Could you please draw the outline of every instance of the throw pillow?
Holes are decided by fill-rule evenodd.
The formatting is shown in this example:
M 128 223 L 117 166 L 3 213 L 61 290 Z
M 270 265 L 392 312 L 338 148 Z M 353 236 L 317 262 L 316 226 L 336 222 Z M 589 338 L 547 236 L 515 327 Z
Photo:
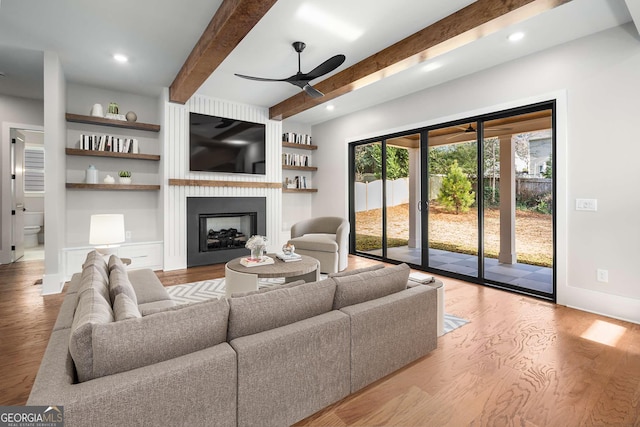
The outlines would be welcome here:
M 406 289 L 410 268 L 404 263 L 399 265 L 386 268 L 343 277 L 333 277 L 337 285 L 333 307 L 334 310 L 338 310 L 344 307 L 383 297 Z
M 87 267 L 92 266 L 96 267 L 105 280 L 108 280 L 108 267 L 103 255 L 94 249 L 93 251 L 89 252 L 82 267 L 84 269 Z
M 125 293 L 136 305 L 138 304 L 137 297 L 133 287 L 129 280 L 126 272 L 122 271 L 116 268 L 111 271 L 109 278 L 109 294 L 111 303 L 113 304 L 117 295 L 121 293 Z
M 122 270 L 120 271 L 126 272 L 126 268 L 119 257 L 115 255 L 111 255 L 109 259 L 108 265 L 108 269 L 109 273 L 115 269 Z
M 115 321 L 118 321 L 142 317 L 137 305 L 133 301 L 126 293 L 120 293 L 116 295 L 115 300 L 113 304 L 113 309 Z
M 109 285 L 108 276 L 105 277 L 100 267 L 90 264 L 82 269 L 80 282 L 81 282 L 77 292 L 79 294 L 89 288 L 94 288 L 109 302 Z

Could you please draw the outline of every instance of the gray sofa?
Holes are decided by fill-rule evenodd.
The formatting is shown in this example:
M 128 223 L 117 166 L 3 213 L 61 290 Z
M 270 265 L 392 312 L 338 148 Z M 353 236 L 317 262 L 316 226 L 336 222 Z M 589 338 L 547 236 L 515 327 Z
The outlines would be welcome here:
M 407 288 L 409 269 L 406 265 L 385 268 L 381 266 L 331 275 L 328 279 L 311 283 L 297 282 L 238 295 L 231 298 L 176 306 L 152 271 L 126 271 L 117 258 L 112 257 L 108 265 L 97 254 L 89 254 L 81 272 L 72 278 L 28 401 L 28 405 L 63 405 L 66 426 L 157 425 L 283 426 L 295 423 L 436 349 L 436 291 L 428 286 Z

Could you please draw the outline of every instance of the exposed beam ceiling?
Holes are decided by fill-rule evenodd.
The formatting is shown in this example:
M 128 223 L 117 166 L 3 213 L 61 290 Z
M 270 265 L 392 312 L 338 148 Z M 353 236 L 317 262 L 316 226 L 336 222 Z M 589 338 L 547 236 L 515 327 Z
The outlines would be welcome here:
M 170 101 L 183 104 L 187 101 L 229 54 L 276 2 L 278 0 L 224 0 L 188 57 L 170 87 Z
M 451 51 L 511 25 L 525 20 L 572 0 L 479 0 L 474 3 L 346 69 L 312 86 L 325 94 L 323 98 L 311 98 L 304 93 L 300 93 L 285 100 L 270 108 L 270 119 L 282 120 L 404 70 L 419 63 Z

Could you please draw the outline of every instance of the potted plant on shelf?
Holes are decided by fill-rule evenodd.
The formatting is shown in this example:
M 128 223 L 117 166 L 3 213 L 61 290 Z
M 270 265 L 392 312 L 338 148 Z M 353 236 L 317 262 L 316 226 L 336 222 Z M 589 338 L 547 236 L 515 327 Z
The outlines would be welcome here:
M 129 171 L 119 171 L 119 183 L 122 184 L 131 184 L 131 172 Z

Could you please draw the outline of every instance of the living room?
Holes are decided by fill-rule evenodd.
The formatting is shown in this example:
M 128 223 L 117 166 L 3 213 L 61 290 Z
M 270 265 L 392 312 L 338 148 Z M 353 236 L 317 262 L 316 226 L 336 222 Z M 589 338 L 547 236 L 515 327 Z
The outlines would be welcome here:
M 557 129 L 557 304 L 639 324 L 640 320 L 640 292 L 633 264 L 640 254 L 635 240 L 640 230 L 633 213 L 640 205 L 626 193 L 639 148 L 629 133 L 638 114 L 637 70 L 640 66 L 640 49 L 637 25 L 628 20 L 616 26 L 466 75 L 443 67 L 440 84 L 394 99 L 390 98 L 332 119 L 306 123 L 295 116 L 281 121 L 269 120 L 269 109 L 223 99 L 199 91 L 184 105 L 169 102 L 169 89 L 154 97 L 67 81 L 61 57 L 49 52 L 44 54 L 44 100 L 0 95 L 0 109 L 4 122 L 44 127 L 48 166 L 47 187 L 44 294 L 55 294 L 71 272 L 65 269 L 65 255 L 88 244 L 89 214 L 114 212 L 113 203 L 119 204 L 128 222 L 134 243 L 157 245 L 161 241 L 161 269 L 167 272 L 187 267 L 185 241 L 186 226 L 183 214 L 187 196 L 265 196 L 270 214 L 266 230 L 274 252 L 288 239 L 289 226 L 303 218 L 329 215 L 348 216 L 348 172 L 347 143 L 363 138 L 554 99 L 558 104 Z M 272 151 L 264 182 L 282 182 L 283 173 L 280 169 L 281 137 L 283 132 L 309 133 L 319 148 L 313 155 L 313 165 L 319 168 L 312 176 L 316 194 L 287 194 L 275 189 L 233 189 L 169 185 L 169 179 L 210 179 L 189 172 L 184 158 L 188 136 L 185 131 L 188 111 L 219 115 L 232 110 L 234 118 L 266 123 L 269 129 L 267 136 Z M 133 195 L 122 192 L 104 197 L 104 193 L 65 189 L 66 180 L 80 178 L 88 162 L 70 161 L 61 150 L 47 149 L 62 140 L 70 148 L 69 131 L 75 126 L 64 122 L 65 113 L 87 114 L 96 101 L 106 104 L 116 99 L 123 109 L 136 111 L 139 121 L 161 125 L 156 144 L 148 142 L 149 151 L 162 157 L 157 169 L 144 165 L 136 178 L 142 183 L 161 182 L 160 192 Z M 598 212 L 575 211 L 576 198 L 598 198 Z M 598 282 L 595 272 L 602 267 L 609 270 L 609 283 Z M 6 218 L 3 214 L 3 247 L 6 251 Z M 6 158 L 6 139 L 3 127 L 3 163 Z M 628 0 L 626 5 L 633 16 L 635 2 Z M 8 183 L 3 178 L 3 207 Z

